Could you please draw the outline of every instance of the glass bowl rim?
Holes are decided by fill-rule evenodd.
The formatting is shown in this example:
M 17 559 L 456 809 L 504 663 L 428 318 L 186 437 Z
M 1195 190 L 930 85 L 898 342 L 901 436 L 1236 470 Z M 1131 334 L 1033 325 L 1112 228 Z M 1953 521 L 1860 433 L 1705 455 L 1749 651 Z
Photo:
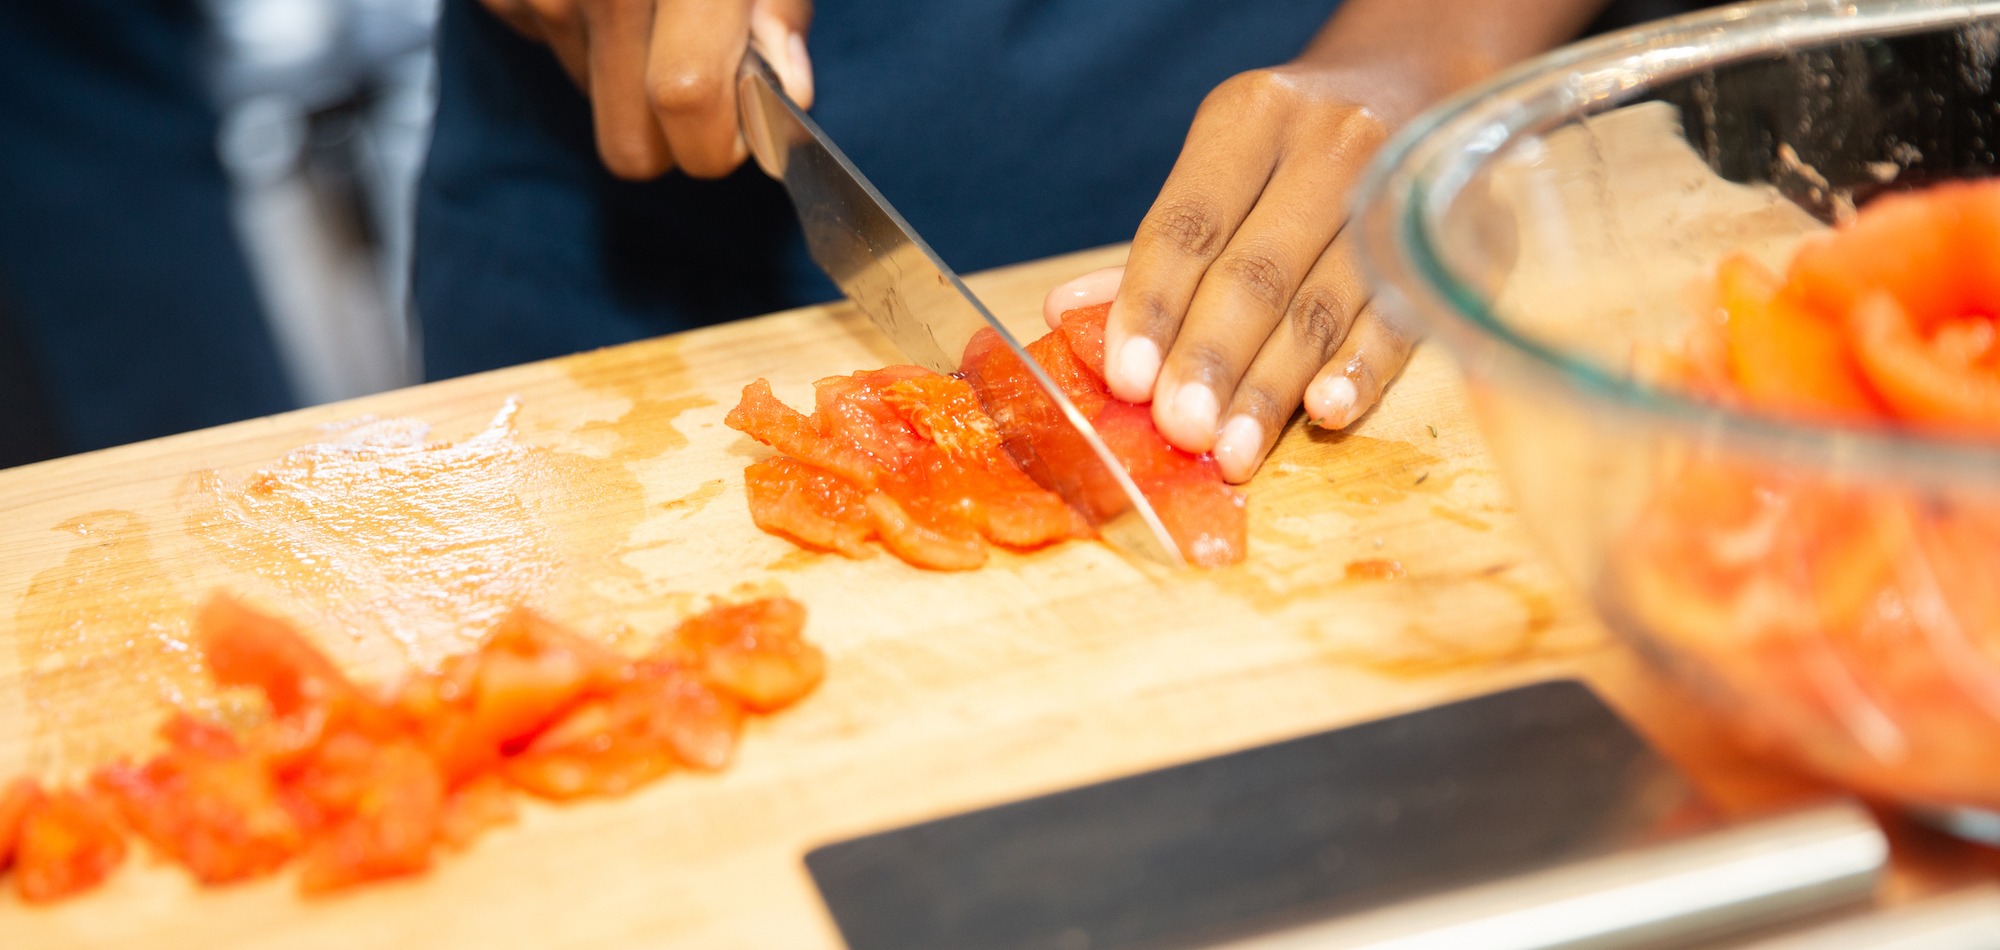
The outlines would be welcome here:
M 1586 400 L 1588 406 L 1638 417 L 1704 443 L 1721 443 L 1765 457 L 1824 466 L 1861 476 L 1964 480 L 1990 485 L 2000 478 L 2000 446 L 1942 433 L 1871 424 L 1813 423 L 1732 407 L 1638 381 L 1517 331 L 1487 307 L 1480 292 L 1458 277 L 1437 253 L 1426 209 L 1457 194 L 1475 169 L 1527 135 L 1545 133 L 1579 118 L 1643 99 L 1658 84 L 1737 62 L 1844 41 L 1901 36 L 2000 20 L 2000 0 L 1767 0 L 1737 3 L 1642 25 L 1560 48 L 1467 89 L 1417 117 L 1383 146 L 1356 191 L 1354 219 L 1362 230 L 1358 253 L 1364 274 L 1391 318 L 1411 310 L 1465 363 L 1495 361 L 1511 370 L 1511 378 Z

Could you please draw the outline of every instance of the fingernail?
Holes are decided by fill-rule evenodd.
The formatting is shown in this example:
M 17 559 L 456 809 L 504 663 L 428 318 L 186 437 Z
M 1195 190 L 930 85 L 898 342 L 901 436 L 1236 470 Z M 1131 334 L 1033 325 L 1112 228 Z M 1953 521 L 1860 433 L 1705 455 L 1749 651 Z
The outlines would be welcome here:
M 813 73 L 810 59 L 808 55 L 804 35 L 794 32 L 789 35 L 786 44 L 786 52 L 789 65 L 789 73 L 784 79 L 792 88 L 793 99 L 804 107 L 808 107 L 814 99 Z
M 1315 384 L 1309 398 L 1313 418 L 1322 427 L 1333 429 L 1343 428 L 1352 422 L 1357 414 L 1358 391 L 1355 382 L 1343 375 L 1324 379 Z
M 1133 337 L 1122 344 L 1118 351 L 1114 372 L 1120 397 L 1130 401 L 1141 402 L 1148 401 L 1161 366 L 1161 354 L 1157 345 L 1150 339 L 1143 337 Z M 1136 399 L 1129 397 L 1147 394 Z
M 1222 428 L 1213 452 L 1226 476 L 1234 480 L 1246 478 L 1256 465 L 1263 446 L 1263 428 L 1257 420 L 1247 415 L 1233 416 Z
M 1188 428 L 1195 428 L 1214 433 L 1220 410 L 1217 398 L 1208 386 L 1198 383 L 1184 384 L 1174 393 L 1172 405 L 1173 412 Z

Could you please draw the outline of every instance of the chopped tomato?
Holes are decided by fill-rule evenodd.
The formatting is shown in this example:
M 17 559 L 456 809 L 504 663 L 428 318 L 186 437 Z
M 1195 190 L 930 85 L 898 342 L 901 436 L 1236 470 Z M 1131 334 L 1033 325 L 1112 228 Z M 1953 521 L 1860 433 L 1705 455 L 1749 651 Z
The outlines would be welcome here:
M 539 796 L 560 800 L 589 795 L 621 795 L 680 765 L 704 769 L 718 769 L 729 761 L 741 723 L 742 709 L 675 664 L 648 663 L 645 674 L 615 692 L 580 705 L 505 764 L 505 775 L 516 784 Z
M 301 888 L 309 892 L 324 892 L 367 881 L 419 872 L 429 867 L 433 842 L 438 836 L 445 795 L 444 775 L 419 743 L 407 740 L 379 744 L 342 736 L 340 743 L 331 742 L 298 784 L 320 825 L 312 836 L 303 859 Z
M 239 751 L 218 753 L 213 742 L 204 742 L 209 748 L 178 747 L 139 766 L 114 765 L 101 769 L 92 776 L 92 785 L 116 805 L 129 825 L 163 855 L 187 867 L 198 879 L 212 884 L 262 876 L 278 869 L 304 846 L 303 835 L 293 814 L 286 808 L 278 785 L 264 760 Z
M 14 880 L 18 894 L 27 902 L 49 902 L 94 887 L 122 862 L 127 851 L 119 828 L 107 808 L 86 794 L 70 790 L 58 790 L 38 796 L 30 805 L 21 823 L 15 854 Z
M 218 594 L 207 601 L 196 620 L 196 635 L 213 676 L 219 684 L 255 687 L 264 693 L 274 713 L 280 717 L 324 715 L 329 722 L 351 725 L 380 733 L 392 732 L 396 726 L 381 705 L 354 685 L 333 663 L 286 622 L 248 608 L 233 598 Z
M 40 803 L 44 796 L 39 784 L 34 779 L 23 776 L 11 780 L 4 788 L 0 788 L 0 871 L 6 870 L 13 861 L 23 823 L 29 811 Z
M 438 823 L 438 837 L 440 843 L 454 850 L 464 850 L 481 834 L 489 829 L 513 823 L 518 817 L 518 810 L 508 784 L 495 773 L 487 772 L 479 775 L 453 789 L 445 799 Z
M 755 712 L 767 712 L 787 706 L 811 692 L 824 676 L 824 653 L 801 637 L 806 615 L 801 603 L 785 598 L 769 598 L 717 607 L 688 618 L 675 630 L 676 645 L 687 654 L 708 680 Z
M 615 653 L 560 628 L 527 611 L 516 611 L 505 618 L 475 654 L 454 660 L 434 676 L 418 678 L 405 685 L 397 705 L 418 723 L 418 730 L 449 780 L 455 782 L 495 764 L 506 747 L 526 739 L 593 690 L 603 689 L 631 675 L 629 665 Z

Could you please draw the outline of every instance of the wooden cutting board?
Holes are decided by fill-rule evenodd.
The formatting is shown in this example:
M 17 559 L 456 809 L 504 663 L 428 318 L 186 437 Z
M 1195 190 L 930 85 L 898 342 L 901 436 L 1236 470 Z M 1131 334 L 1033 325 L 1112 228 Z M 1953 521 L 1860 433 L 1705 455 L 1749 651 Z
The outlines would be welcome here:
M 745 510 L 741 469 L 765 450 L 721 424 L 745 382 L 768 376 L 780 397 L 807 406 L 812 379 L 896 362 L 896 352 L 846 305 L 817 307 L 0 472 L 0 772 L 60 773 L 142 749 L 167 700 L 227 711 L 186 649 L 189 611 L 208 590 L 229 589 L 298 620 L 358 676 L 380 679 L 470 645 L 499 610 L 524 601 L 603 638 L 639 644 L 711 596 L 784 591 L 809 605 L 809 633 L 832 658 L 826 686 L 798 708 L 750 727 L 734 767 L 719 775 L 676 775 L 623 800 L 538 808 L 422 877 L 328 899 L 299 899 L 289 878 L 209 891 L 142 855 L 95 895 L 45 909 L 0 896 L 0 947 L 812 947 L 838 944 L 800 860 L 818 843 L 1552 676 L 1585 676 L 1732 809 L 1753 809 L 1808 792 L 1803 784 L 1745 761 L 1600 629 L 1533 551 L 1470 422 L 1461 386 L 1440 352 L 1422 347 L 1383 405 L 1347 436 L 1295 424 L 1250 487 L 1251 558 L 1235 569 L 1168 574 L 1140 568 L 1092 542 L 1008 556 L 973 574 L 924 573 L 885 555 L 860 562 L 805 552 L 754 529 Z M 1039 335 L 1041 295 L 1065 277 L 1122 259 L 1113 247 L 979 275 L 969 282 L 1014 327 Z M 1406 577 L 1349 576 L 1350 563 L 1398 561 Z

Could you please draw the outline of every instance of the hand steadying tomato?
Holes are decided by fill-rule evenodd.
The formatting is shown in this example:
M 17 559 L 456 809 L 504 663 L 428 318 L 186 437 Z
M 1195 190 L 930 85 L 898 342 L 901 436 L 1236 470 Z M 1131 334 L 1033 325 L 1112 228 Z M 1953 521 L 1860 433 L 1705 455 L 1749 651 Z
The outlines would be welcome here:
M 1341 429 L 1359 419 L 1400 371 L 1413 343 L 1408 333 L 1373 311 L 1355 260 L 1355 236 L 1346 227 L 1349 195 L 1367 162 L 1389 134 L 1429 103 L 1500 68 L 1572 37 L 1604 3 L 1593 0 L 1500 0 L 1478 3 L 1347 0 L 1296 60 L 1235 76 L 1218 87 L 1198 110 L 1181 155 L 1156 202 L 1138 228 L 1126 267 L 1087 275 L 1051 293 L 1044 309 L 1051 323 L 1064 311 L 1113 299 L 1107 338 L 1107 381 L 1119 399 L 1152 404 L 1153 422 L 1171 444 L 1188 452 L 1213 452 L 1226 479 L 1248 480 L 1300 404 L 1322 426 Z

